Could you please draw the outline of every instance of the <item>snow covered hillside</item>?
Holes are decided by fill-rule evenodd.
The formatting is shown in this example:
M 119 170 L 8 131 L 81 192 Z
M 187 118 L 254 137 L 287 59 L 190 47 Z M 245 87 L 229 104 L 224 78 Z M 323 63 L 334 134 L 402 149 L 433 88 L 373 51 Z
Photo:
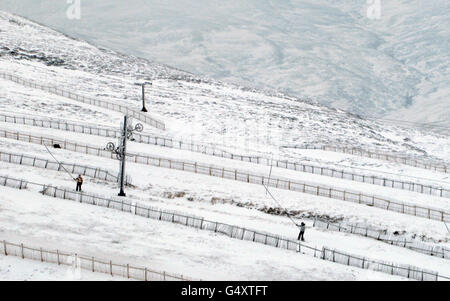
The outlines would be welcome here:
M 84 42 L 70 39 L 63 35 L 20 18 L 1 12 L 0 19 L 2 29 L 0 54 L 2 59 L 1 72 L 8 72 L 26 79 L 38 80 L 39 83 L 66 89 L 70 91 L 97 98 L 129 103 L 139 110 L 140 90 L 134 85 L 137 80 L 146 78 L 153 79 L 153 86 L 147 93 L 150 100 L 151 114 L 166 120 L 168 131 L 171 135 L 209 142 L 222 143 L 250 151 L 260 150 L 263 146 L 270 153 L 279 154 L 281 145 L 323 144 L 338 145 L 359 145 L 367 148 L 401 152 L 422 156 L 430 156 L 448 160 L 450 155 L 447 136 L 438 136 L 407 129 L 402 129 L 364 120 L 343 111 L 328 108 L 296 98 L 250 90 L 210 80 L 204 81 L 192 75 L 140 59 L 117 54 L 109 50 L 99 49 Z
M 424 122 L 435 122 L 439 125 L 450 125 L 449 92 L 448 79 L 450 75 L 449 60 L 450 6 L 447 0 L 417 0 L 381 1 L 380 19 L 369 19 L 367 11 L 371 5 L 367 0 L 332 0 L 234 1 L 204 0 L 187 2 L 177 1 L 114 1 L 114 6 L 107 0 L 81 1 L 81 20 L 69 20 L 66 15 L 67 6 L 66 1 L 2 0 L 0 8 L 23 15 L 69 34 L 112 49 L 165 63 L 221 80 L 284 91 L 292 95 L 310 98 L 331 106 L 364 115 L 381 115 L 391 119 Z
M 393 154 L 448 168 L 450 157 L 450 137 L 444 135 L 385 125 L 310 101 L 207 79 L 142 59 L 95 47 L 81 40 L 76 40 L 12 14 L 0 11 L 0 240 L 50 249 L 60 249 L 183 275 L 191 279 L 214 280 L 396 280 L 421 279 L 418 274 L 444 281 L 450 277 L 450 235 L 443 221 L 449 221 L 449 170 L 435 170 L 354 154 L 302 148 L 302 146 L 346 146 Z M 129 153 L 147 156 L 147 161 L 130 156 L 126 173 L 131 176 L 132 185 L 126 187 L 126 200 L 135 211 L 99 205 L 93 196 L 117 201 L 117 182 L 102 179 L 81 169 L 67 172 L 62 168 L 36 163 L 55 160 L 44 145 L 62 162 L 118 172 L 117 158 L 102 156 L 107 143 L 117 139 L 96 133 L 92 128 L 118 130 L 123 116 L 113 105 L 107 108 L 79 101 L 80 95 L 141 110 L 140 89 L 134 83 L 144 79 L 151 80 L 154 84 L 146 89 L 148 114 L 165 122 L 166 131 L 144 124 L 144 135 L 177 140 L 171 146 L 149 141 L 129 141 L 127 145 Z M 0 278 L 5 279 L 53 279 L 64 272 L 56 267 L 0 255 Z M 213 229 L 162 219 L 163 211 L 171 211 L 205 221 L 229 225 L 227 229 L 244 229 L 265 234 L 265 241 L 234 236 L 223 229 Z M 376 233 L 392 234 L 391 241 L 376 239 L 369 235 L 324 229 L 314 225 L 317 218 L 336 225 L 358 226 Z M 80 173 L 84 175 L 83 194 L 90 202 L 73 201 L 65 194 L 49 194 L 49 185 L 72 192 L 75 187 L 73 178 Z M 261 163 L 277 159 L 316 166 L 316 172 Z M 364 260 L 363 268 L 348 265 L 347 255 L 337 256 L 336 262 L 326 257 L 325 249 L 343 252 Z M 160 218 L 150 218 L 137 212 L 138 203 L 160 211 Z M 297 223 L 306 222 L 305 242 L 297 243 L 298 228 L 286 217 L 288 213 Z M 405 273 L 394 275 L 379 268 L 383 263 L 400 265 Z M 102 275 L 88 274 L 85 279 L 114 280 Z M 279 244 L 280 238 L 295 242 L 293 249 Z M 83 130 L 70 129 L 68 123 L 79 125 Z M 293 187 L 296 182 L 304 184 L 303 191 Z M 268 243 L 268 236 L 278 238 L 275 244 Z M 190 149 L 180 147 L 192 143 L 199 147 Z M 379 198 L 387 200 L 387 206 L 376 203 Z M 305 191 L 307 185 L 324 189 Z M 262 183 L 269 184 L 272 200 Z M 213 149 L 223 155 L 211 154 L 205 149 Z M 256 155 L 262 161 L 245 159 Z M 344 194 L 333 194 L 331 188 Z M 69 150 L 68 144 L 79 146 Z M 352 175 L 344 178 L 344 170 Z M 349 200 L 348 195 L 360 196 Z M 90 152 L 83 145 L 93 147 Z M 403 240 L 403 245 L 392 244 Z M 433 194 L 426 187 L 433 187 Z

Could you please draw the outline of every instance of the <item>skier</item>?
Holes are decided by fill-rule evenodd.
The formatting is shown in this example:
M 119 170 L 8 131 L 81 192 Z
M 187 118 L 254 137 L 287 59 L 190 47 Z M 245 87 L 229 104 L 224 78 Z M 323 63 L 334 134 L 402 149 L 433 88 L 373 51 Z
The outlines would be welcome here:
M 298 236 L 298 240 L 304 241 L 304 236 L 305 228 L 306 228 L 304 223 L 303 222 L 299 225 L 296 225 L 299 227 L 300 231 L 299 235 Z
M 75 179 L 76 183 L 76 191 L 81 191 L 81 187 L 83 182 L 83 177 L 82 179 L 81 175 L 77 175 L 79 176 Z

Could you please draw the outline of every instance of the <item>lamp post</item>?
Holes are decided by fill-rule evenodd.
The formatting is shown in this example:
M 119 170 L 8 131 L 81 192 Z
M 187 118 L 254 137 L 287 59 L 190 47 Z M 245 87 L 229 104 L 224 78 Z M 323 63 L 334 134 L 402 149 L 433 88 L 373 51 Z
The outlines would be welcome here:
M 127 123 L 128 122 L 128 118 L 125 114 L 124 119 L 122 133 L 119 139 L 119 145 L 116 149 L 114 143 L 110 142 L 106 144 L 106 149 L 116 154 L 117 159 L 121 161 L 120 182 L 120 189 L 119 196 L 126 196 L 124 191 L 125 179 L 125 174 L 126 150 L 126 144 L 127 140 L 131 139 L 134 131 L 140 132 L 144 129 L 141 123 L 136 124 L 134 128 L 130 125 L 129 127 Z
M 137 85 L 141 86 L 142 90 L 142 109 L 141 111 L 143 112 L 147 112 L 147 110 L 145 106 L 145 85 L 152 85 L 152 82 L 144 82 L 142 83 L 135 83 L 135 85 Z

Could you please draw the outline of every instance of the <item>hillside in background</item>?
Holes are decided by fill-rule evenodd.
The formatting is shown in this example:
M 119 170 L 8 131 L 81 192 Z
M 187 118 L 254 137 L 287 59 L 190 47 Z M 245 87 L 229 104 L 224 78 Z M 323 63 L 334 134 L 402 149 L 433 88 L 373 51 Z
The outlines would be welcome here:
M 136 81 L 146 78 L 153 79 L 153 86 L 148 92 L 152 114 L 165 119 L 169 135 L 225 145 L 248 151 L 264 150 L 269 153 L 285 153 L 280 146 L 327 145 L 361 147 L 389 152 L 398 152 L 415 156 L 432 157 L 448 160 L 449 152 L 447 137 L 409 129 L 394 127 L 363 119 L 340 110 L 332 109 L 304 100 L 283 95 L 242 88 L 238 86 L 200 78 L 182 71 L 134 57 L 119 54 L 110 50 L 98 48 L 82 41 L 75 40 L 47 28 L 7 13 L 1 13 L 0 70 L 31 80 L 39 79 L 41 83 L 104 99 L 127 103 L 139 108 L 140 89 L 135 85 Z
M 415 0 L 381 1 L 381 19 L 375 20 L 367 18 L 368 3 L 364 0 L 356 0 L 236 1 L 203 0 L 186 2 L 174 1 L 114 1 L 114 6 L 108 0 L 82 1 L 82 16 L 80 20 L 69 20 L 66 16 L 67 5 L 64 1 L 2 0 L 0 8 L 20 14 L 69 34 L 121 52 L 146 58 L 217 79 L 246 85 L 283 91 L 294 96 L 313 99 L 327 105 L 363 115 L 375 115 L 387 118 L 418 122 L 435 122 L 445 126 L 450 124 L 449 85 L 450 70 L 449 66 L 450 6 L 447 0 Z

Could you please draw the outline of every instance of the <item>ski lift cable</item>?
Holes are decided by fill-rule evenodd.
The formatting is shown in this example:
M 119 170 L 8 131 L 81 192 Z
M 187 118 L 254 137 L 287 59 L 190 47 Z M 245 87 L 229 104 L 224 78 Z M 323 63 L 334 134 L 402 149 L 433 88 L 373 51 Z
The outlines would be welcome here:
M 294 220 L 290 215 L 287 209 L 282 206 L 281 205 L 271 193 L 268 188 L 263 182 L 262 184 L 266 191 L 266 195 L 269 194 L 270 196 L 278 206 L 284 210 L 289 218 L 294 224 L 294 225 L 298 227 L 297 223 Z M 270 166 L 270 170 L 268 179 L 268 183 L 270 182 L 271 172 L 272 174 L 273 162 L 273 153 L 272 153 Z
M 77 180 L 72 176 L 72 174 L 68 172 L 66 168 L 60 163 L 50 151 L 46 145 L 44 143 L 44 146 L 48 152 L 59 165 L 68 173 L 73 180 Z
M 265 187 L 266 191 L 270 196 L 277 204 L 279 206 L 283 209 L 284 209 L 284 210 L 289 218 L 294 224 L 295 226 L 299 226 L 297 224 L 288 212 L 276 199 L 271 193 L 268 189 L 266 185 L 265 184 L 261 184 Z
M 271 155 L 270 168 L 268 180 L 268 183 L 270 183 L 271 176 L 273 164 L 273 152 Z M 266 197 L 268 193 L 267 188 L 266 187 Z
M 450 233 L 450 231 L 445 221 L 443 221 L 443 222 L 446 227 L 448 232 Z

